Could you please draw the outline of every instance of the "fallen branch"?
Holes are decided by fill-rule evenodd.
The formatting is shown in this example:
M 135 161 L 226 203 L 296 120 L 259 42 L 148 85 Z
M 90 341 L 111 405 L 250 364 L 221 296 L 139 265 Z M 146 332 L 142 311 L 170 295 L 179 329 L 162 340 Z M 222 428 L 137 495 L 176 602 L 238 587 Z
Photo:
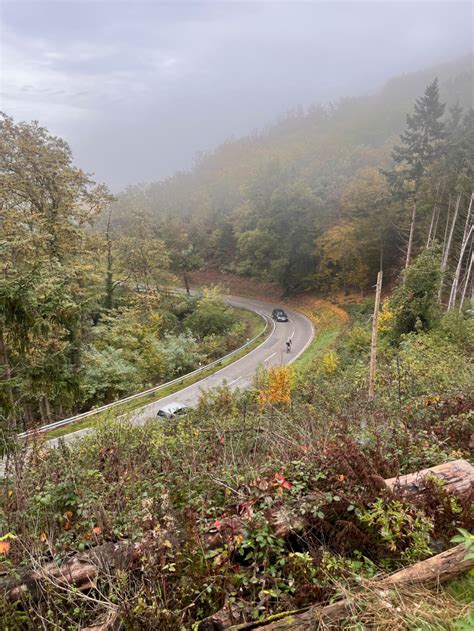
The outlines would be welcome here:
M 399 571 L 383 579 L 369 582 L 377 589 L 384 590 L 398 587 L 415 585 L 432 586 L 451 580 L 474 567 L 474 559 L 466 559 L 466 550 L 464 544 L 459 544 L 458 546 Z M 273 622 L 247 623 L 226 627 L 230 631 L 247 631 L 258 628 L 268 631 L 291 629 L 293 631 L 307 631 L 317 628 L 317 624 L 324 623 L 334 624 L 340 622 L 350 615 L 354 609 L 354 601 L 348 597 L 333 604 L 324 606 L 312 606 L 300 612 L 290 613 L 282 619 Z
M 129 569 L 137 564 L 139 557 L 139 546 L 126 541 L 122 541 L 118 543 L 109 542 L 92 548 L 86 552 L 79 554 L 62 564 L 53 561 L 30 573 L 17 581 L 9 579 L 0 583 L 0 590 L 7 593 L 10 601 L 16 601 L 26 594 L 36 600 L 40 597 L 42 590 L 42 582 L 49 581 L 60 587 L 74 586 L 80 590 L 89 590 L 101 573 L 111 574 L 118 569 Z

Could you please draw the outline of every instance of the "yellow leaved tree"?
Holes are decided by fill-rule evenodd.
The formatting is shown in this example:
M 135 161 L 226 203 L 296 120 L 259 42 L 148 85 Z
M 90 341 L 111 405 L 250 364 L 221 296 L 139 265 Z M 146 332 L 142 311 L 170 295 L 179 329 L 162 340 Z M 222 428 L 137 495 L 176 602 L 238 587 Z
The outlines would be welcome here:
M 288 406 L 291 400 L 291 380 L 292 376 L 291 369 L 286 366 L 280 366 L 276 367 L 271 367 L 265 375 L 261 382 L 257 397 L 259 406 L 262 409 L 274 405 Z

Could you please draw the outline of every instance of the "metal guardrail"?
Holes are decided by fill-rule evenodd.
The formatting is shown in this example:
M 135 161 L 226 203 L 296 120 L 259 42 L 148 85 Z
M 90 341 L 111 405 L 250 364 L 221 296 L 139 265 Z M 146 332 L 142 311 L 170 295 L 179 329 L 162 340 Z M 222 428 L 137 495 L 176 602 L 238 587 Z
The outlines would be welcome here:
M 91 417 L 114 408 L 123 404 L 152 394 L 207 370 L 212 367 L 218 365 L 227 359 L 237 354 L 253 343 L 267 331 L 269 320 L 264 314 L 258 311 L 254 312 L 261 316 L 265 323 L 264 329 L 245 344 L 224 356 L 191 372 L 181 376 L 173 380 L 127 397 L 77 415 L 58 421 L 24 432 L 17 434 L 17 438 L 24 439 L 37 434 L 47 432 L 73 423 L 80 420 Z M 247 310 L 253 311 L 252 309 Z

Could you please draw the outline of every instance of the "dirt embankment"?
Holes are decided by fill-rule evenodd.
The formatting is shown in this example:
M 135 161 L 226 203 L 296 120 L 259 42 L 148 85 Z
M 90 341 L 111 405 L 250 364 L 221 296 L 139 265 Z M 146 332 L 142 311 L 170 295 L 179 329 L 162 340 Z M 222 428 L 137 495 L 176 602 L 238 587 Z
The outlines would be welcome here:
M 297 294 L 286 298 L 282 298 L 282 289 L 276 283 L 259 281 L 248 277 L 244 277 L 234 274 L 221 272 L 214 269 L 208 269 L 189 273 L 190 284 L 195 287 L 204 286 L 219 286 L 225 292 L 230 294 L 251 297 L 265 298 L 271 301 L 277 301 L 299 310 L 318 326 L 324 326 L 330 320 L 336 319 L 343 325 L 347 324 L 350 318 L 346 311 L 328 300 L 320 298 L 309 292 Z
M 239 276 L 235 274 L 221 272 L 214 269 L 207 269 L 193 272 L 188 274 L 191 286 L 197 287 L 204 286 L 218 286 L 225 292 L 234 295 L 240 295 L 246 297 L 268 298 L 270 300 L 282 300 L 282 289 L 276 283 L 259 281 L 248 277 Z

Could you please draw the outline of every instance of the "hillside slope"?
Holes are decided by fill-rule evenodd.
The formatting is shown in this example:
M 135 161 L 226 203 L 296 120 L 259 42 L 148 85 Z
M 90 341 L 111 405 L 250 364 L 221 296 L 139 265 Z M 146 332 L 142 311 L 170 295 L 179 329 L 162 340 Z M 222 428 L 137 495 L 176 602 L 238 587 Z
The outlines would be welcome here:
M 409 213 L 407 209 L 394 203 L 380 170 L 391 167 L 391 151 L 404 127 L 407 113 L 412 110 L 414 100 L 435 77 L 439 77 L 440 99 L 446 106 L 445 118 L 449 124 L 451 107 L 458 103 L 465 110 L 472 106 L 472 59 L 466 58 L 391 79 L 378 93 L 356 98 L 346 98 L 335 104 L 297 108 L 263 131 L 244 138 L 229 140 L 212 152 L 198 156 L 193 169 L 162 182 L 133 187 L 121 194 L 113 214 L 113 224 L 119 232 L 133 231 L 145 219 L 171 250 L 184 249 L 191 242 L 200 262 L 226 270 L 279 282 L 287 291 L 310 286 L 326 290 L 333 285 L 360 288 L 373 283 L 380 256 L 379 237 L 373 234 L 366 236 L 383 210 L 388 216 L 384 218 L 384 254 L 387 273 L 398 273 Z M 351 276 L 341 275 L 341 229 L 345 248 L 350 252 L 354 270 Z M 421 213 L 420 235 L 426 228 L 434 193 L 431 189 Z M 447 186 L 442 203 L 447 207 L 449 191 Z M 366 241 L 362 253 L 356 244 L 362 240 Z

